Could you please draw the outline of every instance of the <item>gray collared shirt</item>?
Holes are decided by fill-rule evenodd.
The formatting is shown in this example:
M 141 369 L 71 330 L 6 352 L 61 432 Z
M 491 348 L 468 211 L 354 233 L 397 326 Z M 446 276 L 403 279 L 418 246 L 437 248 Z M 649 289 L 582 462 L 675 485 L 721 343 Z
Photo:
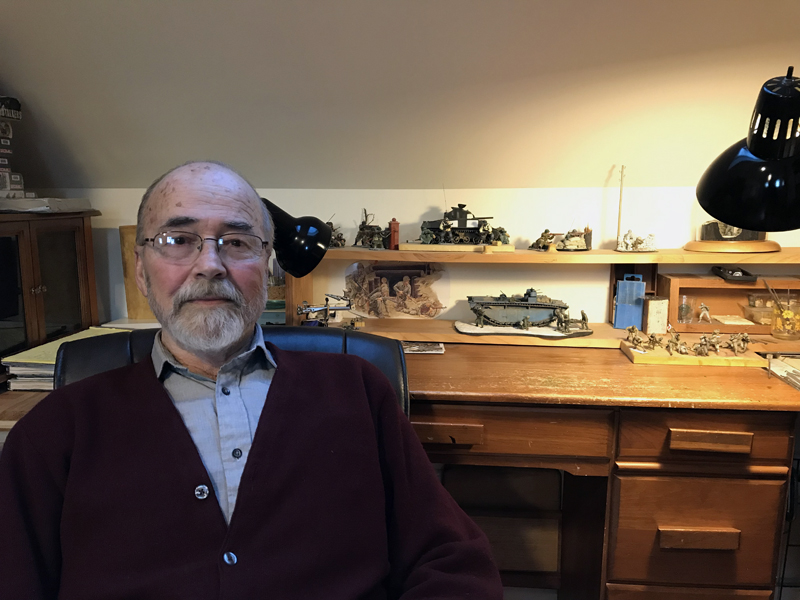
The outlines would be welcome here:
M 156 372 L 180 414 L 197 448 L 203 463 L 210 477 L 223 514 L 229 523 L 235 506 L 240 481 L 266 397 L 277 365 L 265 345 L 261 328 L 256 325 L 254 335 L 248 349 L 222 366 L 218 373 L 216 381 L 189 371 L 162 345 L 160 331 L 156 336 L 151 355 Z

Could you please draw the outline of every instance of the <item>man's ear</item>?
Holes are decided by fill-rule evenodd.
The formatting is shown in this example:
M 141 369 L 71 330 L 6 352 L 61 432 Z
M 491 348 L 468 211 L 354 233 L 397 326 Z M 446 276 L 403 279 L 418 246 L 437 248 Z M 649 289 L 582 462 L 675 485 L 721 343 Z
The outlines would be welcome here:
M 135 278 L 137 286 L 143 296 L 148 297 L 147 288 L 142 255 L 144 248 L 143 246 L 136 246 L 134 250 L 135 256 Z

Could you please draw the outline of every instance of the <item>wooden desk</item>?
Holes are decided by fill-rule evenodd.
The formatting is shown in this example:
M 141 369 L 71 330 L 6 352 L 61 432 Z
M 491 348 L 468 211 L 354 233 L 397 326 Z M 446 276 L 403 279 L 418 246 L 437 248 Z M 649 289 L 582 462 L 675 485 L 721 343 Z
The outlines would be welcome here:
M 561 565 L 559 597 L 620 600 L 698 598 L 705 599 L 770 598 L 774 587 L 794 439 L 795 412 L 800 410 L 800 392 L 760 369 L 748 368 L 632 365 L 618 350 L 481 346 L 448 344 L 444 355 L 407 355 L 413 424 L 435 463 L 559 468 L 565 470 L 561 524 Z
M 553 468 L 564 470 L 560 544 L 561 548 L 559 598 L 639 600 L 770 598 L 774 586 L 794 440 L 795 413 L 800 410 L 800 393 L 763 370 L 751 368 L 634 365 L 617 350 L 447 344 L 445 355 L 406 355 L 412 401 L 411 420 L 435 463 Z M 43 394 L 10 392 L 0 395 L 0 422 L 18 420 Z

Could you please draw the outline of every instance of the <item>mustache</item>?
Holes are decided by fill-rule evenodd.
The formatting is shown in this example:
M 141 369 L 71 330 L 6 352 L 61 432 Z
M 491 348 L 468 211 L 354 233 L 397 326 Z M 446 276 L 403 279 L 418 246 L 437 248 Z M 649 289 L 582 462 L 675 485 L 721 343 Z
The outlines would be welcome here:
M 186 303 L 196 300 L 210 298 L 217 298 L 226 300 L 231 302 L 237 307 L 242 307 L 245 303 L 245 299 L 242 293 L 234 287 L 232 283 L 228 280 L 196 280 L 178 291 L 173 299 L 173 308 L 175 312 L 179 311 Z

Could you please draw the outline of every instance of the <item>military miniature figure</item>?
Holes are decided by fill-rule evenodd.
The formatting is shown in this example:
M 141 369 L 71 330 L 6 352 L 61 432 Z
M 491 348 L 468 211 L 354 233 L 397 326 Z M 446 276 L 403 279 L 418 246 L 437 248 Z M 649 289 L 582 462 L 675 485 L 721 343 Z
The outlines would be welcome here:
M 709 356 L 709 342 L 706 336 L 702 335 L 700 339 L 699 343 L 694 344 L 692 348 L 696 356 Z
M 331 228 L 332 234 L 331 240 L 329 244 L 328 248 L 338 248 L 346 246 L 346 240 L 343 234 L 339 231 L 340 227 L 335 227 L 332 221 L 325 222 Z
M 575 229 L 570 230 L 562 239 L 556 243 L 556 249 L 560 251 L 578 251 L 591 249 L 591 235 L 592 231 L 588 226 L 582 231 Z
M 580 328 L 584 330 L 588 330 L 589 328 L 589 322 L 588 317 L 585 311 L 581 310 L 581 315 Z
M 623 252 L 654 252 L 657 250 L 655 244 L 655 238 L 654 234 L 650 234 L 643 238 L 633 234 L 631 229 L 625 234 L 618 237 L 616 251 Z
M 420 237 L 419 239 L 422 244 L 432 244 L 436 241 L 436 236 L 433 231 L 427 228 L 423 225 L 421 229 Z
M 510 244 L 510 238 L 505 228 L 501 227 L 497 227 L 492 230 L 492 241 L 498 241 L 503 244 Z
M 680 334 L 671 329 L 670 333 L 671 337 L 667 342 L 667 344 L 665 348 L 670 355 L 670 356 L 675 352 L 677 353 L 679 345 L 682 343 L 680 339 Z
M 529 249 L 542 250 L 547 250 L 551 244 L 553 244 L 557 234 L 551 233 L 549 229 L 545 229 L 537 240 L 534 241 L 529 247 Z
M 359 244 L 363 247 L 376 247 L 374 240 L 376 233 L 381 234 L 383 230 L 377 225 L 372 225 L 372 221 L 374 220 L 374 214 L 369 213 L 363 208 L 363 214 L 353 246 L 358 246 Z M 383 247 L 381 242 L 379 247 Z
M 651 350 L 655 350 L 656 347 L 663 347 L 663 339 L 656 334 L 652 333 L 648 335 L 648 339 L 646 342 L 646 346 Z
M 712 322 L 708 306 L 701 302 L 699 308 L 700 314 L 699 312 L 698 322 L 705 320 L 709 323 Z
M 714 349 L 714 350 L 718 355 L 721 343 L 720 331 L 719 329 L 715 329 L 709 339 L 709 346 Z
M 627 335 L 626 339 L 629 343 L 634 344 L 637 337 L 641 343 L 643 340 L 639 335 L 639 329 L 634 325 L 626 327 Z

